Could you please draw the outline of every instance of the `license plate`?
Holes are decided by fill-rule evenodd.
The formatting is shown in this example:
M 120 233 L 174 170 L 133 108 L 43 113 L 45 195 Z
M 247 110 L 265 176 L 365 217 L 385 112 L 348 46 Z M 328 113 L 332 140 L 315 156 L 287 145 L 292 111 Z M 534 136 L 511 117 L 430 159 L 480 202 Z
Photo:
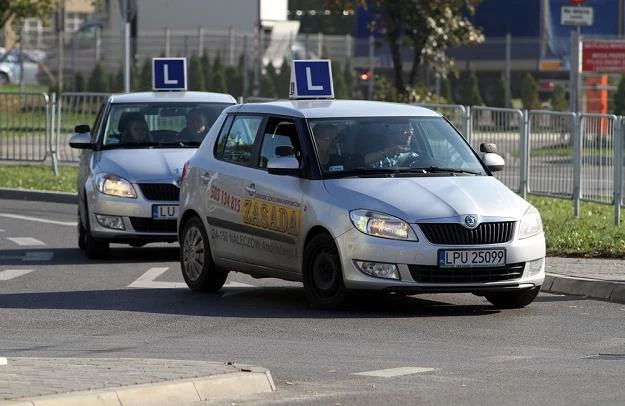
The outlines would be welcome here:
M 152 205 L 152 218 L 156 220 L 162 220 L 177 219 L 178 215 L 179 205 Z
M 506 264 L 506 254 L 505 249 L 485 249 L 481 250 L 438 250 L 438 263 L 439 267 L 446 267 L 450 268 L 457 267 L 480 267 L 503 266 Z

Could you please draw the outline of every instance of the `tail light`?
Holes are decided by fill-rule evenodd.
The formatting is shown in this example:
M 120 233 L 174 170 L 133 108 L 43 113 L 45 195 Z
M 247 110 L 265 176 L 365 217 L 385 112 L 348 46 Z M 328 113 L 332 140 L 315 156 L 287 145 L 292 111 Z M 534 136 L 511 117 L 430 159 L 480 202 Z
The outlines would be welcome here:
M 183 185 L 181 184 L 183 183 L 188 170 L 189 161 L 186 161 L 183 166 L 183 168 L 179 178 L 179 185 Z

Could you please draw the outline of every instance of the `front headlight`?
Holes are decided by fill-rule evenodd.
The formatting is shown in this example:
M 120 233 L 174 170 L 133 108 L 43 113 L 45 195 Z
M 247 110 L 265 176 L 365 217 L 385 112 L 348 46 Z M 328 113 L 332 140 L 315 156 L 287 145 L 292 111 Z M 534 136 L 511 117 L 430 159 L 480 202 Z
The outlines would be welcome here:
M 530 206 L 525 213 L 523 217 L 520 222 L 519 231 L 519 239 L 529 238 L 538 234 L 543 231 L 542 222 L 540 215 L 538 211 L 534 206 Z
M 136 198 L 137 196 L 133 187 L 127 180 L 112 174 L 101 173 L 96 176 L 96 187 L 99 192 L 108 195 L 129 198 Z
M 367 210 L 359 209 L 350 211 L 351 221 L 358 230 L 366 234 L 373 236 L 394 239 L 403 240 L 418 241 L 416 235 L 409 224 L 398 218 L 385 214 Z

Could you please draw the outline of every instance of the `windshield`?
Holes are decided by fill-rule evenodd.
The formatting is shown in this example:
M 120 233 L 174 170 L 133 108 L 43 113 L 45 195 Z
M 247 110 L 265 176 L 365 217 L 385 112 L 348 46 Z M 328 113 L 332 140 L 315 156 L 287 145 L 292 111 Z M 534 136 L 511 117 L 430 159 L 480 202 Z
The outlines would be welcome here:
M 353 118 L 309 120 L 319 164 L 325 176 L 347 176 L 355 173 L 362 174 L 398 173 L 404 171 L 411 173 L 443 173 L 486 174 L 485 170 L 471 148 L 456 130 L 443 117 L 368 117 L 364 118 Z
M 161 103 L 121 104 L 113 104 L 110 109 L 102 137 L 102 145 L 111 148 L 127 148 L 147 146 L 174 147 L 181 147 L 198 146 L 223 109 L 231 104 L 222 103 Z

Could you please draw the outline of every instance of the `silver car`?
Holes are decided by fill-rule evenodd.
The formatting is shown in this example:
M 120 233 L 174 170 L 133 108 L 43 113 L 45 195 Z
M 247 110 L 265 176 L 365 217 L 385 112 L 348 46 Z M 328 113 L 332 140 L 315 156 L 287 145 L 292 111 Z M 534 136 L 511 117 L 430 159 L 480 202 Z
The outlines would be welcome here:
M 223 286 L 229 271 L 302 282 L 309 302 L 319 308 L 336 308 L 343 304 L 350 290 L 367 290 L 413 294 L 429 292 L 464 292 L 483 296 L 498 308 L 523 308 L 535 299 L 545 278 L 545 241 L 539 212 L 490 174 L 505 167 L 493 144 L 482 144 L 478 155 L 450 123 L 438 113 L 417 106 L 369 101 L 329 100 L 296 100 L 236 105 L 225 110 L 183 170 L 178 223 L 182 275 L 192 290 L 215 291 Z
M 6 53 L 0 51 L 0 86 L 12 84 L 17 84 L 21 81 L 27 85 L 36 85 L 40 84 L 39 78 L 44 72 L 44 68 L 41 59 L 35 59 L 35 55 L 41 58 L 45 56 L 34 54 L 30 54 L 13 50 Z
M 92 129 L 87 125 L 79 125 L 75 127 L 76 134 L 70 138 L 70 147 L 82 149 L 77 180 L 78 204 L 78 245 L 86 254 L 87 258 L 103 258 L 109 255 L 109 243 L 121 243 L 139 247 L 151 242 L 177 242 L 176 221 L 178 213 L 179 189 L 178 183 L 182 167 L 198 147 L 212 124 L 224 108 L 234 104 L 236 100 L 228 94 L 200 92 L 140 92 L 110 96 L 100 109 Z M 204 129 L 198 128 L 197 134 L 189 131 L 189 117 L 204 124 Z

